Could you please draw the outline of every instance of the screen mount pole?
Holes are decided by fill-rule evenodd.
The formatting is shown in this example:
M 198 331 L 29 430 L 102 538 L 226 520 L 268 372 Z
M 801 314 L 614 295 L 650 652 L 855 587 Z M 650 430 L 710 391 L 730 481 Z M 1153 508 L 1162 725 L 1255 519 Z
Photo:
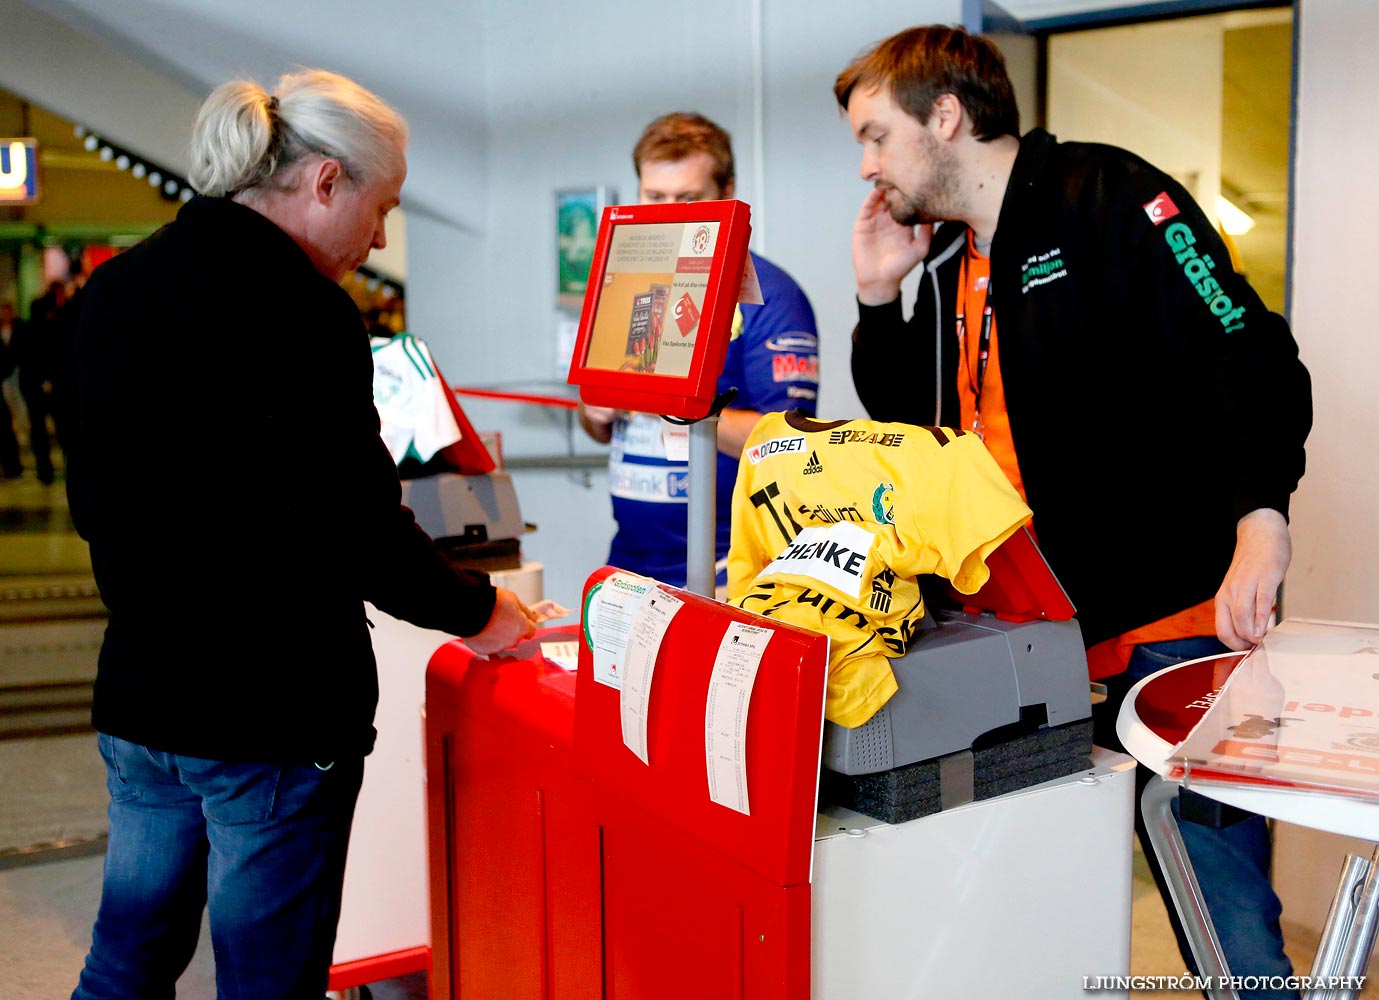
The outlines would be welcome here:
M 718 415 L 714 414 L 689 425 L 689 463 L 686 590 L 712 598 L 715 592 L 717 459 L 717 437 Z

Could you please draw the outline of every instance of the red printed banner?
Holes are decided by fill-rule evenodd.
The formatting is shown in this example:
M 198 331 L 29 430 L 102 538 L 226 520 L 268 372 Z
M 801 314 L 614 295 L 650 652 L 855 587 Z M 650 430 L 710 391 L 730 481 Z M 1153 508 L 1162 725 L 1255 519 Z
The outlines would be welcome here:
M 1379 706 L 1372 700 L 1379 655 L 1379 630 L 1356 626 L 1333 625 L 1306 649 L 1291 641 L 1286 622 L 1240 662 L 1192 729 L 1170 755 L 1171 776 L 1184 779 L 1297 788 L 1370 799 L 1379 798 Z
M 1298 766 L 1303 768 L 1312 767 L 1325 771 L 1350 771 L 1379 776 L 1379 758 L 1335 752 L 1327 752 L 1288 747 L 1274 747 L 1245 742 L 1227 740 L 1218 744 L 1215 751 L 1218 755 L 1253 762 L 1261 761 Z

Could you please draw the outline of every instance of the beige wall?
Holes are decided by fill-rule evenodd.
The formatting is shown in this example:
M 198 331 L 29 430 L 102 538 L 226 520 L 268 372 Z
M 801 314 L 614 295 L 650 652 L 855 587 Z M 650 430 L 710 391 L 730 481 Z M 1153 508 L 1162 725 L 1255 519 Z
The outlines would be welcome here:
M 1313 380 L 1315 423 L 1308 445 L 1308 470 L 1292 506 L 1294 561 L 1285 586 L 1285 615 L 1379 623 L 1379 518 L 1374 511 L 1379 488 L 1379 395 L 1374 384 L 1379 371 L 1379 322 L 1375 313 L 1375 239 L 1379 229 L 1379 202 L 1373 182 L 1379 135 L 1361 124 L 1373 115 L 1373 96 L 1379 86 L 1379 6 L 1368 0 L 1308 0 L 1301 7 L 1299 31 L 1299 80 L 1293 250 L 1293 327 Z M 1371 845 L 1281 824 L 1276 836 L 1275 875 L 1287 922 L 1320 928 L 1345 854 L 1349 851 L 1367 856 Z
M 1375 242 L 1379 229 L 1379 200 L 1374 191 L 1374 167 L 1379 151 L 1379 134 L 1363 123 L 1372 119 L 1374 94 L 1379 87 L 1379 5 L 1366 0 L 1332 0 L 1305 3 L 1301 10 L 1293 278 L 1293 326 L 1313 379 L 1315 423 L 1308 445 L 1308 470 L 1293 504 L 1294 561 L 1285 588 L 1286 615 L 1379 623 L 1379 518 L 1374 511 L 1379 488 L 1379 395 L 1375 384 L 1379 369 L 1379 324 L 1375 312 Z

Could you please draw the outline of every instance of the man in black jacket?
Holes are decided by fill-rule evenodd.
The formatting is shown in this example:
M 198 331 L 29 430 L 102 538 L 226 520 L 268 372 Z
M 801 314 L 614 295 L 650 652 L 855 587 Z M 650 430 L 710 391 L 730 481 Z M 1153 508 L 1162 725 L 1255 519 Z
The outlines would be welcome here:
M 405 178 L 405 123 L 389 106 L 342 76 L 306 70 L 281 79 L 274 95 L 247 81 L 222 85 L 204 103 L 193 133 L 192 183 L 204 194 L 183 206 L 174 222 L 94 271 L 86 287 L 74 348 L 75 427 L 69 449 L 68 493 L 109 617 L 95 684 L 93 719 L 107 766 L 111 823 L 100 912 L 75 998 L 170 997 L 195 948 L 203 908 L 209 907 L 220 998 L 321 998 L 333 950 L 351 818 L 374 733 L 377 677 L 364 601 L 416 624 L 463 636 L 478 653 L 494 652 L 532 634 L 532 615 L 511 592 L 493 587 L 485 575 L 455 571 L 402 505 L 397 470 L 379 435 L 369 340 L 358 309 L 337 282 L 385 243 L 384 223 Z
M 1106 675 L 1113 696 L 1098 709 L 1098 743 L 1115 747 L 1114 715 L 1132 680 L 1170 662 L 1260 641 L 1290 557 L 1287 503 L 1303 471 L 1303 445 L 1311 423 L 1310 384 L 1285 321 L 1267 310 L 1233 266 L 1223 241 L 1183 187 L 1139 157 L 1109 146 L 1059 142 L 1040 129 L 1018 137 L 1016 104 L 1002 59 L 991 43 L 952 27 L 912 28 L 880 43 L 840 74 L 834 92 L 864 150 L 861 174 L 872 186 L 854 226 L 853 243 L 860 316 L 854 336 L 853 373 L 858 394 L 872 418 L 963 427 L 979 434 L 1030 504 L 1040 545 L 1077 608 L 1094 675 Z M 1238 974 L 1288 973 L 1277 921 L 1279 904 L 1268 883 L 1268 831 L 1261 818 L 1253 817 L 1218 829 L 1187 822 L 1183 828 L 1231 967 Z M 902 319 L 899 283 L 914 267 L 923 267 L 914 317 Z

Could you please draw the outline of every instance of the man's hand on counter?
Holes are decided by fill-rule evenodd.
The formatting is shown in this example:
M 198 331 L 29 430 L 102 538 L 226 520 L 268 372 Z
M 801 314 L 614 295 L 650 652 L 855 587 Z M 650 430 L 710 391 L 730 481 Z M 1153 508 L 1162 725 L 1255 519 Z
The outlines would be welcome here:
M 471 637 L 466 637 L 464 641 L 474 652 L 486 656 L 509 648 L 532 635 L 537 623 L 537 616 L 509 589 L 497 587 L 494 609 L 488 623 L 482 631 Z

